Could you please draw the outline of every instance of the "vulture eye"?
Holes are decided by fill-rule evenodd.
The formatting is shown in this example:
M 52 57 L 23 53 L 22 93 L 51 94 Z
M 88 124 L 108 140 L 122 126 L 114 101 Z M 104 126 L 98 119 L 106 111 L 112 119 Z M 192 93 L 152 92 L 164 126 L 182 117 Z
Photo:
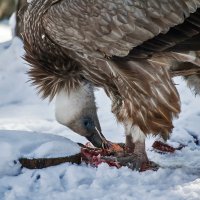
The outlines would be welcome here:
M 84 118 L 83 123 L 84 127 L 87 129 L 93 129 L 94 127 L 94 123 L 92 119 L 90 118 Z

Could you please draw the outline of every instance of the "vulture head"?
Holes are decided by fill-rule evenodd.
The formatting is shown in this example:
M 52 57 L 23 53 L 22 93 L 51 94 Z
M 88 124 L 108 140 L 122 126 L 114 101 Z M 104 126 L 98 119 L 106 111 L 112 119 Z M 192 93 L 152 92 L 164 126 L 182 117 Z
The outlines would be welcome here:
M 57 94 L 56 99 L 55 113 L 57 121 L 62 124 L 66 126 L 75 132 L 82 136 L 86 137 L 94 146 L 98 147 L 102 147 L 103 142 L 104 138 L 101 132 L 101 128 L 99 122 L 97 114 L 97 110 L 95 102 L 95 99 L 93 91 L 93 87 L 89 84 L 84 84 L 80 87 L 76 88 L 68 93 L 64 90 L 62 90 Z

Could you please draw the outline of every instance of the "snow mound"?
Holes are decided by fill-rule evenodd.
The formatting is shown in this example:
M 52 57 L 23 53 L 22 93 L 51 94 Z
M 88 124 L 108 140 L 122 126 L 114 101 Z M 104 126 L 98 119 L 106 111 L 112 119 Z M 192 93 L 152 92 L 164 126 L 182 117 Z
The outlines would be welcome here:
M 74 155 L 80 152 L 80 147 L 75 143 L 68 139 L 61 136 L 29 132 L 13 131 L 5 131 L 1 130 L 0 133 L 0 171 L 0 175 L 10 175 L 14 174 L 18 172 L 20 166 L 17 159 L 24 157 L 29 158 L 49 158 L 64 157 Z

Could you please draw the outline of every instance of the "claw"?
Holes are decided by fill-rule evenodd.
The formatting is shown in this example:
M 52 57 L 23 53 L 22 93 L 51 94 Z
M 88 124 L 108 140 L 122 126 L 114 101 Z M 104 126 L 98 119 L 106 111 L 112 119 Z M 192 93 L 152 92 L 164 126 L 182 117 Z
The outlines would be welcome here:
M 143 172 L 149 170 L 157 171 L 159 169 L 159 165 L 151 161 L 147 161 L 140 157 L 140 156 L 133 153 L 131 154 L 126 155 L 128 156 L 117 157 L 116 159 L 119 164 L 123 166 L 126 166 L 131 169 L 134 170 L 141 172 Z
M 102 142 L 102 149 L 109 149 L 111 147 L 111 143 L 109 141 L 105 140 Z

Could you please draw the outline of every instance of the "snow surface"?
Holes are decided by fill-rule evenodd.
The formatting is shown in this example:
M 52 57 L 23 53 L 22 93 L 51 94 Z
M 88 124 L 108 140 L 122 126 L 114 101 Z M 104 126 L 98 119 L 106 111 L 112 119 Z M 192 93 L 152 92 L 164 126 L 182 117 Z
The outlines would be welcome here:
M 28 67 L 22 59 L 23 53 L 21 41 L 16 38 L 10 42 L 0 43 L 0 131 L 0 164 L 0 200 L 73 200 L 130 200 L 196 200 L 200 200 L 200 146 L 195 143 L 194 138 L 200 139 L 200 97 L 195 97 L 180 78 L 175 79 L 181 97 L 182 105 L 182 111 L 179 119 L 174 120 L 175 127 L 171 139 L 167 142 L 175 147 L 181 144 L 188 145 L 180 151 L 177 151 L 173 154 L 159 154 L 152 150 L 151 146 L 155 138 L 147 138 L 147 151 L 149 158 L 161 166 L 157 172 L 148 171 L 143 173 L 132 171 L 126 167 L 119 169 L 109 167 L 105 164 L 100 165 L 98 169 L 84 165 L 80 166 L 69 164 L 64 164 L 39 170 L 29 170 L 21 167 L 17 160 L 20 156 L 25 155 L 32 157 L 63 155 L 66 149 L 68 150 L 69 144 L 72 145 L 74 152 L 78 151 L 77 147 L 67 140 L 59 136 L 63 136 L 77 142 L 85 143 L 86 140 L 55 121 L 54 110 L 54 101 L 50 104 L 46 101 L 40 100 L 36 93 L 35 89 L 27 82 L 28 78 L 26 74 Z M 102 90 L 98 90 L 96 93 L 97 102 L 99 107 L 99 116 L 104 134 L 110 141 L 120 142 L 124 141 L 123 128 L 117 124 L 115 118 L 110 112 L 110 102 Z M 5 41 L 12 36 L 8 31 L 8 27 L 3 27 L 3 40 L 1 36 L 1 41 Z M 5 24 L 0 23 L 0 27 L 5 26 Z M 58 136 L 49 135 L 45 133 L 50 133 Z
M 5 131 L 1 130 L 0 133 L 0 153 L 1 151 L 0 158 L 0 176 L 11 175 L 18 173 L 21 167 L 18 161 L 18 159 L 23 157 L 28 158 L 52 158 L 69 156 L 74 155 L 80 153 L 80 147 L 75 143 L 68 139 L 61 136 L 52 135 L 48 134 L 42 134 L 30 132 L 14 131 Z
M 12 35 L 11 30 L 10 32 L 10 28 L 11 27 L 7 26 L 7 21 L 6 20 L 0 23 L 0 43 L 3 42 L 7 41 L 8 39 L 9 41 Z

